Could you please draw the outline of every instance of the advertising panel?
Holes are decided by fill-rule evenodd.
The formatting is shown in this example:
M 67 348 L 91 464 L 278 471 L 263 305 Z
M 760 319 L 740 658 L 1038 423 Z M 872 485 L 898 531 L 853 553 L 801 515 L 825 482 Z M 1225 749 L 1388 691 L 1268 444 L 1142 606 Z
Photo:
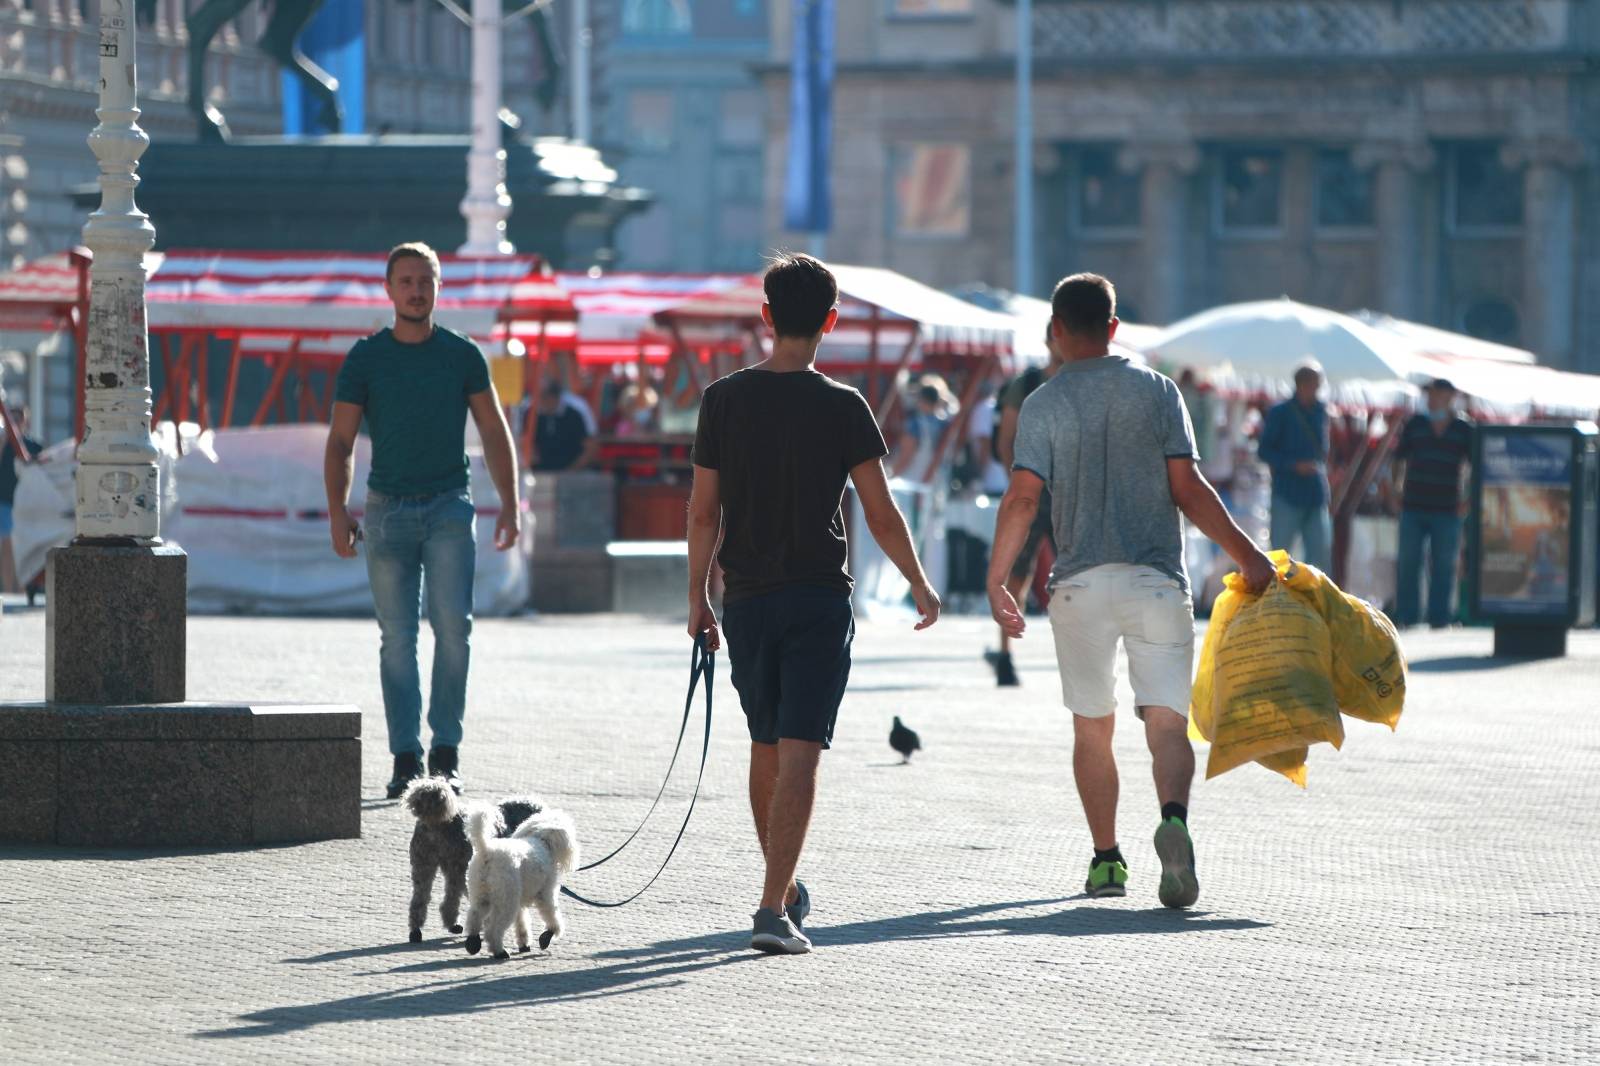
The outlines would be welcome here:
M 1478 557 L 1479 610 L 1486 615 L 1566 616 L 1569 609 L 1572 577 L 1571 536 L 1573 464 L 1572 437 L 1566 432 L 1501 434 L 1492 432 L 1483 433 L 1480 510 L 1481 550 Z

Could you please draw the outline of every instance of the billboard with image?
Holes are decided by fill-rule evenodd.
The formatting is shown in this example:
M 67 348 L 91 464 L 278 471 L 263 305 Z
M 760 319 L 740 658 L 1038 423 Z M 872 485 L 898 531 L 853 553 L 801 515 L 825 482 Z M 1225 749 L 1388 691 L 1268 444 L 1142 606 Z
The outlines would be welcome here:
M 1570 433 L 1559 432 L 1485 433 L 1482 441 L 1479 508 L 1478 609 L 1486 615 L 1567 616 L 1573 587 L 1572 526 L 1574 452 Z

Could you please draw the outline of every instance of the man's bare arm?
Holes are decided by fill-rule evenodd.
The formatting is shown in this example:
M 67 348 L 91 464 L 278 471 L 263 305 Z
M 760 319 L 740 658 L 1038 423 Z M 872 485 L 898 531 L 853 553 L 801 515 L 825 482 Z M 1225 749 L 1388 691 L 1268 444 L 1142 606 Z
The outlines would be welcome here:
M 1029 529 L 1035 518 L 1045 483 L 1039 475 L 1028 469 L 1014 469 L 999 509 L 986 584 L 992 616 L 1006 634 L 1014 639 L 1022 636 L 1027 627 L 1022 613 L 1006 584 L 1012 569 L 1026 541 Z
M 510 430 L 492 383 L 488 389 L 469 395 L 468 402 L 483 445 L 485 462 L 500 498 L 501 510 L 496 524 L 495 541 L 496 548 L 503 551 L 514 545 L 520 533 L 520 494 L 518 482 L 516 457 Z
M 324 476 L 333 551 L 341 557 L 350 558 L 356 556 L 356 542 L 359 536 L 359 527 L 349 512 L 348 504 L 353 474 L 353 454 L 364 412 L 360 405 L 337 401 L 333 404 L 329 432 L 325 451 Z
M 708 648 L 715 650 L 720 647 L 720 638 L 715 615 L 710 602 L 710 573 L 722 532 L 722 512 L 718 471 L 714 469 L 694 465 L 688 517 L 689 615 L 689 633 L 693 638 L 705 633 Z
M 1167 463 L 1170 491 L 1175 504 L 1205 535 L 1225 551 L 1235 563 L 1252 591 L 1262 591 L 1276 576 L 1276 570 L 1270 559 L 1240 528 L 1223 505 L 1215 490 L 1205 478 L 1192 458 L 1168 458 Z

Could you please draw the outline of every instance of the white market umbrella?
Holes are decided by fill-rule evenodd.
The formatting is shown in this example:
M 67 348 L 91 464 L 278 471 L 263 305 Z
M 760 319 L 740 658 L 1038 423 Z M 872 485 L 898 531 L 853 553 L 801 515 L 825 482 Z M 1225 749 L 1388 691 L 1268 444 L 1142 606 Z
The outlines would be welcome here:
M 1349 315 L 1284 299 L 1221 306 L 1185 319 L 1160 332 L 1146 352 L 1164 363 L 1198 368 L 1228 368 L 1241 377 L 1284 381 L 1306 360 L 1316 360 L 1330 383 L 1406 381 L 1414 366 L 1406 346 Z

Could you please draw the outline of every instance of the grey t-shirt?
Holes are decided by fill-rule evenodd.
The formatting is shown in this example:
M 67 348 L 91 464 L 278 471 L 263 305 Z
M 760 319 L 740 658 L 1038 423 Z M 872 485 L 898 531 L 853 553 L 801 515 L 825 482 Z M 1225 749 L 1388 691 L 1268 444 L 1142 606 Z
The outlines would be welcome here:
M 1052 586 L 1072 575 L 1105 564 L 1147 565 L 1167 574 L 1188 590 L 1179 511 L 1171 496 L 1166 459 L 1198 457 L 1191 422 L 1177 385 L 1166 376 L 1117 356 L 1067 363 L 1021 405 L 1013 466 L 1036 473 L 1049 487 L 1057 558 L 1050 577 Z

